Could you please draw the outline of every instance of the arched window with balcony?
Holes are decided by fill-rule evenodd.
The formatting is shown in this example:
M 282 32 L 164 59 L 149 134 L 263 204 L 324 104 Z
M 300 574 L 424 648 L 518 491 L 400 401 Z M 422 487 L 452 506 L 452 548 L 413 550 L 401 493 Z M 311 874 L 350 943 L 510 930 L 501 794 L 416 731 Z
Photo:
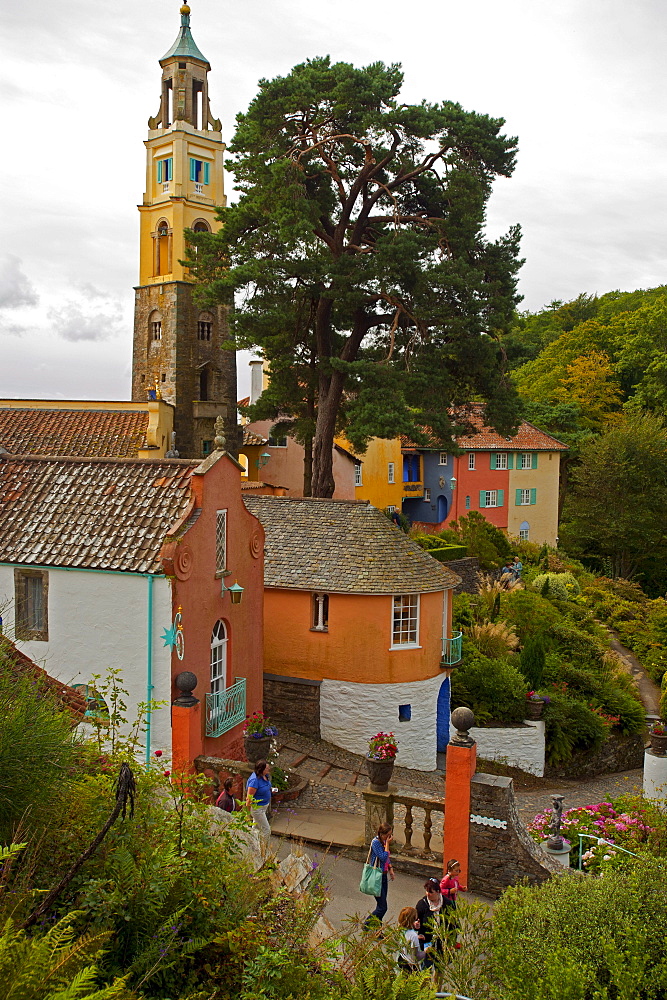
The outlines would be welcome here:
M 148 326 L 148 344 L 149 348 L 160 343 L 162 339 L 163 329 L 163 318 L 161 312 L 157 310 L 153 310 L 149 315 Z

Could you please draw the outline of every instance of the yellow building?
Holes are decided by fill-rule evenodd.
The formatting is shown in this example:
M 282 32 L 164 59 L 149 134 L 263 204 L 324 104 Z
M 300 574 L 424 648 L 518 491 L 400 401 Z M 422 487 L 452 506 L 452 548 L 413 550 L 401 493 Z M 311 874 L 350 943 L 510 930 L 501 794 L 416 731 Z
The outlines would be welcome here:
M 559 478 L 561 450 L 528 453 L 520 452 L 515 455 L 514 467 L 509 472 L 509 493 L 507 513 L 507 531 L 510 536 L 519 537 L 553 546 L 557 545 L 558 521 Z
M 394 508 L 400 512 L 404 495 L 403 486 L 401 442 L 399 438 L 394 439 L 372 438 L 365 453 L 357 455 L 359 462 L 355 470 L 355 499 L 367 501 L 379 509 Z M 350 445 L 343 437 L 337 441 L 341 446 L 354 453 Z
M 214 422 L 219 414 L 225 419 L 228 450 L 238 451 L 235 353 L 221 348 L 227 337 L 226 313 L 222 307 L 202 311 L 193 300 L 193 280 L 181 261 L 188 256 L 185 231 L 214 232 L 221 228 L 216 218 L 216 207 L 225 205 L 221 122 L 211 116 L 208 92 L 209 63 L 195 43 L 190 30 L 190 7 L 181 6 L 181 27 L 176 41 L 159 62 L 162 69 L 160 108 L 150 120 L 146 151 L 146 187 L 140 211 L 140 248 L 139 285 L 136 289 L 132 389 L 133 400 L 144 400 L 157 379 L 163 398 L 175 406 L 176 445 L 182 457 L 201 457 L 213 450 Z

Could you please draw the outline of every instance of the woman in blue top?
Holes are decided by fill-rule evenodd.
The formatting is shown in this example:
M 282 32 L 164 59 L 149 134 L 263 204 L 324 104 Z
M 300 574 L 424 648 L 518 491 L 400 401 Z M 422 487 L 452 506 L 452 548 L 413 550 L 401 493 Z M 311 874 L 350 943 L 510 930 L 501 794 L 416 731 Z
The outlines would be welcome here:
M 267 811 L 271 803 L 272 786 L 267 761 L 261 760 L 255 763 L 253 772 L 248 780 L 246 788 L 246 806 L 252 817 L 262 837 L 268 841 L 271 831 L 267 816 Z
M 371 841 L 371 853 L 370 864 L 380 868 L 382 872 L 382 879 L 380 895 L 376 897 L 376 907 L 366 920 L 366 926 L 374 917 L 381 922 L 387 911 L 388 878 L 394 879 L 394 874 L 390 858 L 390 845 L 393 839 L 391 824 L 384 823 L 379 826 L 376 837 Z

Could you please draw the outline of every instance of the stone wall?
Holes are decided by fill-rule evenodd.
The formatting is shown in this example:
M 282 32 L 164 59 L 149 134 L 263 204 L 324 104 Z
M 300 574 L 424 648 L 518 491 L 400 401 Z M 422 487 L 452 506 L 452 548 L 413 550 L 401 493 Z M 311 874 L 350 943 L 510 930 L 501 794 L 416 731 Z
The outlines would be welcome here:
M 479 561 L 477 557 L 467 557 L 462 559 L 448 561 L 442 564 L 451 570 L 461 578 L 461 583 L 454 589 L 454 593 L 457 594 L 465 592 L 474 594 L 478 593 L 479 587 Z
M 497 898 L 505 888 L 526 879 L 532 884 L 537 884 L 562 871 L 562 867 L 546 855 L 532 839 L 518 815 L 511 778 L 476 773 L 471 782 L 471 812 L 469 858 L 469 889 Z
M 477 756 L 483 760 L 498 761 L 541 777 L 545 771 L 545 722 L 526 720 L 521 725 L 510 727 L 499 727 L 471 728 L 470 734 L 477 744 Z
M 296 678 L 283 677 L 279 675 L 265 673 L 263 689 L 265 714 L 279 725 L 285 725 L 299 733 L 316 738 L 320 738 L 320 692 L 321 682 Z
M 581 779 L 594 777 L 598 775 L 637 769 L 644 766 L 644 740 L 642 735 L 626 736 L 614 735 L 606 741 L 598 752 L 593 754 L 588 751 L 577 753 L 563 765 L 554 767 L 547 764 L 544 777 L 551 778 Z

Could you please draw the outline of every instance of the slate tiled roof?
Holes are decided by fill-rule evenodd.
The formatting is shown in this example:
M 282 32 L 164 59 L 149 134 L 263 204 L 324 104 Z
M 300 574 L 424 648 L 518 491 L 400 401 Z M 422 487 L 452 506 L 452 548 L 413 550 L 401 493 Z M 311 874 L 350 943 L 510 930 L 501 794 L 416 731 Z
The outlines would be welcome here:
M 454 587 L 460 580 L 453 572 L 427 554 L 396 527 L 376 508 L 363 502 L 257 495 L 244 495 L 243 500 L 248 510 L 259 519 L 265 529 L 265 586 L 290 589 L 323 591 L 331 593 L 400 594 L 437 591 Z
M 11 454 L 94 457 L 137 458 L 138 450 L 144 447 L 149 416 L 146 410 L 129 411 L 125 410 L 48 409 L 0 407 L 0 446 Z
M 86 700 L 83 694 L 71 687 L 56 680 L 21 651 L 7 637 L 1 637 L 0 642 L 0 667 L 10 672 L 13 677 L 27 675 L 33 678 L 49 690 L 60 705 L 69 709 L 77 721 L 83 718 L 87 707 Z
M 173 525 L 186 511 L 191 498 L 190 477 L 199 462 L 182 460 L 140 461 L 122 461 L 107 459 L 38 458 L 26 456 L 0 459 L 0 562 L 141 572 L 160 572 L 159 553 L 165 537 Z

